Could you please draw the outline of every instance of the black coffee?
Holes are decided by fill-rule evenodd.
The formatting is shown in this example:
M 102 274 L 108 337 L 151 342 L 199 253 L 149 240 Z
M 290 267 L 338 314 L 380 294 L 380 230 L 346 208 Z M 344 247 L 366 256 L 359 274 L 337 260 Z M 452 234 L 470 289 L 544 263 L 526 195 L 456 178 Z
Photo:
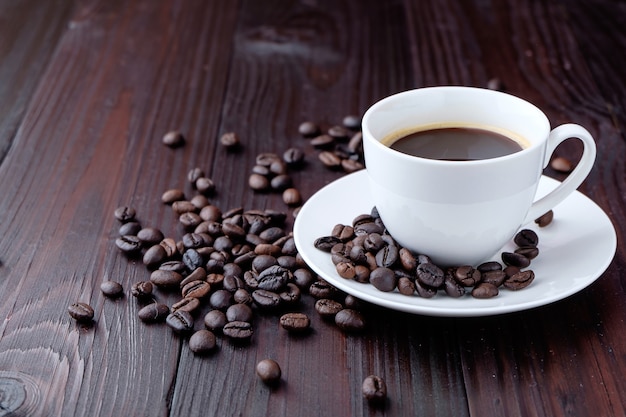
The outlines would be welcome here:
M 465 161 L 495 158 L 515 153 L 523 149 L 520 143 L 504 135 L 491 130 L 469 127 L 445 127 L 414 132 L 404 136 L 390 144 L 391 148 L 406 154 L 424 158 L 440 160 Z

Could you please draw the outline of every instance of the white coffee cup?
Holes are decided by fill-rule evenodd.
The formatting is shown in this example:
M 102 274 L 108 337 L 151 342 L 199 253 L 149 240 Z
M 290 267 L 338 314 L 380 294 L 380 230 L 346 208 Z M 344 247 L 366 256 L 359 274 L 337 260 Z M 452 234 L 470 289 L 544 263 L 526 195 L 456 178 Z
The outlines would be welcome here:
M 373 201 L 387 229 L 399 244 L 417 253 L 429 255 L 433 261 L 444 266 L 476 265 L 494 256 L 513 237 L 520 227 L 547 212 L 574 192 L 592 169 L 596 153 L 595 143 L 589 132 L 579 125 L 565 124 L 552 130 L 545 114 L 529 102 L 505 93 L 480 88 L 447 86 L 416 89 L 396 94 L 381 100 L 368 109 L 362 120 L 364 155 Z M 521 143 L 523 150 L 495 158 L 470 161 L 435 160 L 405 154 L 388 147 L 394 138 L 413 131 L 441 127 L 478 127 L 499 132 Z M 583 143 L 583 154 L 576 167 L 558 187 L 536 202 L 535 195 L 542 173 L 557 145 L 569 138 L 577 138 Z

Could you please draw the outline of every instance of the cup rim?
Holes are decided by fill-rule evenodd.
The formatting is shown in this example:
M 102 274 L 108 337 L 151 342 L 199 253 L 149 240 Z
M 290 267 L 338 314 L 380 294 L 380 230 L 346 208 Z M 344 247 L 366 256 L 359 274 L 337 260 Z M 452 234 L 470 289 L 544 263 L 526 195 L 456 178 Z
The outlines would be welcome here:
M 371 144 L 383 152 L 388 152 L 399 158 L 407 160 L 418 160 L 422 163 L 437 165 L 449 165 L 458 166 L 462 164 L 466 166 L 473 165 L 482 165 L 517 158 L 540 146 L 545 140 L 530 142 L 530 146 L 524 147 L 519 151 L 509 154 L 497 157 L 477 160 L 456 161 L 432 159 L 403 153 L 381 143 L 381 140 L 375 138 L 370 129 L 369 124 L 371 117 L 379 108 L 399 99 L 400 97 L 413 95 L 418 93 L 437 90 L 454 91 L 473 91 L 480 94 L 490 94 L 498 96 L 503 96 L 520 103 L 533 109 L 541 119 L 546 131 L 546 139 L 551 129 L 550 123 L 544 112 L 532 103 L 526 100 L 511 94 L 495 90 L 485 88 L 462 86 L 435 86 L 412 89 L 403 91 L 390 95 L 379 100 L 370 106 L 363 115 L 362 122 L 363 141 Z M 458 124 L 468 124 L 459 121 Z M 452 125 L 455 121 L 450 121 Z

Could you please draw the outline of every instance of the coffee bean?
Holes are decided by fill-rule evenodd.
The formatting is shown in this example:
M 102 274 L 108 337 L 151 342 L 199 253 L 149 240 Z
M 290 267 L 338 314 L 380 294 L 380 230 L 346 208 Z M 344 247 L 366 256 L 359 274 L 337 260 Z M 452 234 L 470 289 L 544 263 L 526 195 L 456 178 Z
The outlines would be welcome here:
M 141 241 L 138 237 L 131 235 L 125 235 L 117 238 L 115 241 L 116 246 L 123 252 L 128 254 L 132 254 L 137 252 L 141 249 L 142 245 Z
M 213 351 L 216 347 L 216 338 L 214 334 L 209 330 L 201 329 L 192 334 L 189 340 L 189 347 L 194 353 L 199 354 L 205 354 Z
M 220 138 L 220 144 L 224 147 L 229 150 L 233 150 L 239 147 L 240 143 L 240 139 L 238 135 L 234 132 L 225 132 Z
M 314 241 L 314 245 L 317 249 L 322 250 L 329 253 L 333 246 L 341 242 L 342 241 L 338 238 L 333 236 L 326 236 L 318 238 Z
M 310 144 L 314 147 L 320 149 L 322 149 L 332 147 L 335 141 L 333 137 L 327 134 L 322 134 L 311 139 Z
M 324 280 L 318 279 L 312 283 L 309 287 L 309 294 L 315 298 L 319 299 L 322 298 L 333 298 L 337 294 L 338 290 L 334 287 Z
M 356 132 L 350 139 L 347 146 L 348 151 L 352 153 L 353 154 L 357 154 L 361 152 L 362 150 L 362 132 Z
M 140 281 L 132 284 L 131 289 L 131 294 L 135 297 L 141 299 L 146 299 L 152 297 L 153 286 L 150 281 Z
M 157 244 L 163 240 L 164 236 L 162 232 L 158 229 L 151 227 L 145 227 L 138 231 L 136 236 L 142 241 L 144 245 L 152 245 Z
M 211 289 L 211 285 L 207 282 L 202 280 L 196 280 L 188 283 L 182 287 L 181 293 L 183 297 L 192 297 L 200 299 L 205 297 L 209 294 Z
M 281 158 L 277 155 L 277 154 L 269 152 L 265 152 L 267 153 L 261 153 L 256 156 L 256 164 L 258 165 L 270 167 L 273 163 L 278 162 L 282 162 Z
M 291 177 L 287 174 L 282 174 L 276 176 L 270 180 L 270 186 L 273 190 L 280 191 L 285 191 L 293 186 L 293 182 Z
M 369 278 L 369 282 L 376 288 L 380 291 L 387 292 L 391 292 L 396 288 L 397 284 L 397 279 L 395 275 L 394 271 L 386 267 L 380 267 L 371 271 Z
M 253 291 L 251 295 L 255 303 L 259 308 L 267 310 L 274 309 L 280 306 L 282 301 L 278 293 L 262 289 L 258 289 Z
M 143 264 L 149 267 L 162 263 L 167 257 L 167 253 L 164 247 L 159 244 L 157 244 L 150 247 L 144 254 L 142 260 Z
M 416 269 L 417 277 L 419 282 L 427 286 L 432 288 L 436 288 L 442 285 L 444 280 L 444 273 L 439 267 L 434 264 L 430 263 L 424 263 L 419 265 Z
M 468 265 L 469 266 L 462 266 L 455 269 L 454 275 L 454 279 L 460 284 L 466 287 L 471 287 L 477 284 L 481 279 L 481 272 L 473 267 Z
M 412 295 L 414 294 L 416 289 L 415 286 L 414 282 L 410 279 L 406 277 L 399 277 L 397 287 L 399 292 L 404 295 Z
M 179 147 L 185 144 L 185 139 L 181 132 L 175 131 L 170 131 L 165 134 L 162 139 L 162 143 L 167 146 L 173 148 Z
M 325 299 L 321 298 L 323 299 L 318 299 L 315 303 L 315 309 L 318 314 L 323 318 L 333 318 L 337 313 L 343 309 L 342 304 L 334 300 L 330 299 Z
M 355 265 L 350 262 L 340 262 L 336 264 L 336 270 L 339 276 L 345 279 L 352 279 L 354 278 L 356 274 Z
M 283 153 L 283 159 L 286 164 L 290 166 L 300 166 L 303 162 L 305 157 L 305 153 L 299 148 L 292 147 L 288 149 Z
M 497 296 L 499 292 L 497 286 L 491 283 L 487 282 L 482 282 L 472 289 L 471 294 L 474 298 L 483 299 L 491 298 Z
M 226 290 L 220 289 L 222 290 L 217 290 L 211 294 L 209 299 L 209 303 L 212 308 L 225 311 L 232 303 L 232 293 Z
M 437 289 L 435 288 L 430 287 L 427 285 L 422 284 L 419 280 L 416 280 L 415 283 L 416 291 L 420 297 L 425 298 L 430 298 L 434 297 L 437 293 Z
M 350 133 L 347 128 L 343 126 L 335 125 L 336 126 L 331 126 L 328 130 L 328 135 L 329 135 L 335 139 L 342 140 L 347 138 L 350 134 Z
M 516 248 L 515 253 L 524 255 L 526 257 L 531 260 L 536 258 L 538 256 L 539 252 L 538 248 L 535 246 L 523 246 L 523 247 Z
M 280 380 L 281 376 L 281 369 L 279 365 L 275 360 L 271 359 L 264 359 L 257 363 L 255 370 L 260 379 L 266 384 L 271 385 L 277 384 Z
M 179 221 L 182 226 L 187 230 L 192 230 L 202 222 L 202 220 L 199 215 L 193 212 L 187 212 L 179 215 Z
M 198 178 L 206 176 L 205 175 L 205 171 L 198 167 L 195 167 L 188 171 L 187 176 L 187 181 L 191 184 L 195 186 L 195 183 Z
M 183 278 L 181 274 L 175 271 L 157 269 L 151 273 L 150 277 L 150 281 L 155 285 L 159 287 L 178 287 Z
M 532 283 L 535 277 L 534 271 L 530 270 L 525 270 L 517 273 L 506 279 L 503 284 L 504 287 L 510 290 L 519 290 L 525 288 Z
M 537 234 L 533 230 L 527 229 L 523 229 L 517 233 L 514 237 L 514 241 L 516 245 L 520 247 L 529 246 L 537 246 L 539 240 Z
M 141 226 L 139 222 L 135 221 L 128 221 L 130 222 L 123 223 L 120 227 L 118 231 L 119 235 L 122 236 L 127 235 L 131 235 L 136 236 L 139 231 L 141 230 Z
M 502 91 L 504 91 L 504 87 L 502 81 L 498 78 L 492 78 L 488 80 L 487 84 L 487 88 L 491 90 Z
M 118 297 L 123 295 L 123 289 L 122 285 L 118 282 L 110 280 L 108 280 L 101 283 L 100 288 L 103 294 L 108 297 Z
M 204 323 L 207 329 L 215 331 L 221 332 L 224 326 L 228 321 L 224 312 L 220 310 L 210 310 L 204 317 Z
M 244 304 L 233 304 L 226 310 L 225 314 L 228 322 L 237 321 L 251 322 L 253 317 L 253 311 L 248 305 Z
M 194 320 L 191 314 L 187 311 L 182 310 L 178 310 L 171 313 L 166 317 L 166 323 L 174 332 L 179 333 L 187 333 L 193 330 Z
M 552 210 L 550 210 L 535 220 L 535 223 L 540 227 L 545 227 L 547 226 L 553 221 L 554 213 Z
M 288 188 L 284 190 L 282 195 L 283 201 L 286 205 L 292 206 L 296 206 L 301 204 L 302 202 L 302 198 L 300 193 L 298 189 L 291 187 L 293 188 Z
M 475 269 L 477 269 L 482 273 L 484 273 L 490 271 L 502 270 L 502 266 L 499 262 L 495 261 L 489 261 L 481 264 Z
M 121 222 L 124 223 L 134 220 L 136 215 L 136 212 L 134 208 L 126 206 L 122 206 L 115 209 L 114 214 L 115 218 Z
M 341 158 L 334 153 L 329 151 L 323 151 L 318 154 L 318 158 L 326 168 L 336 169 L 341 167 Z
M 280 317 L 279 324 L 286 330 L 291 333 L 302 333 L 308 331 L 310 327 L 310 321 L 309 317 L 305 314 L 301 313 L 286 313 Z
M 366 326 L 365 320 L 361 313 L 355 310 L 351 309 L 341 309 L 335 316 L 335 323 L 342 331 L 347 332 L 360 332 L 364 330 Z
M 359 116 L 353 115 L 347 115 L 342 119 L 343 126 L 349 129 L 354 130 L 359 130 L 361 127 L 361 120 Z
M 171 204 L 176 201 L 180 201 L 185 199 L 184 191 L 180 189 L 169 189 L 164 192 L 161 197 L 161 201 L 166 204 Z
M 241 288 L 237 290 L 236 290 L 233 295 L 233 301 L 236 303 L 251 305 L 253 301 L 252 297 L 248 290 L 244 289 L 245 288 Z
M 171 271 L 176 272 L 180 274 L 182 274 L 186 271 L 186 267 L 184 263 L 181 261 L 166 261 L 159 265 L 158 269 L 164 271 Z
M 300 124 L 298 128 L 298 131 L 302 136 L 307 137 L 312 137 L 319 134 L 320 130 L 317 124 L 313 122 L 309 121 L 305 121 Z
M 456 298 L 462 297 L 465 293 L 465 288 L 458 281 L 457 283 L 456 277 L 451 274 L 447 274 L 444 278 L 444 290 L 447 295 L 451 297 Z
M 159 303 L 153 303 L 141 308 L 138 312 L 138 316 L 141 321 L 148 323 L 153 323 L 162 321 L 166 319 L 170 312 L 169 306 Z
M 223 334 L 227 337 L 233 341 L 239 342 L 248 341 L 252 337 L 253 333 L 252 327 L 250 323 L 242 321 L 233 321 L 225 324 L 222 330 Z
M 178 249 L 175 240 L 171 238 L 164 238 L 159 244 L 164 248 L 166 253 L 166 257 L 170 258 L 173 257 L 178 254 Z
M 361 283 L 365 283 L 369 282 L 370 278 L 371 271 L 370 268 L 364 265 L 355 265 L 354 270 L 355 274 L 353 278 L 356 281 Z
M 381 404 L 385 402 L 387 398 L 387 388 L 384 379 L 378 376 L 374 375 L 370 375 L 363 380 L 362 387 L 362 392 L 363 396 L 369 403 L 376 404 Z
M 380 249 L 375 255 L 376 263 L 379 267 L 383 267 L 388 268 L 395 264 L 398 258 L 398 247 L 394 244 L 387 244 Z M 358 226 L 355 230 L 359 230 Z
M 255 191 L 264 191 L 269 189 L 271 185 L 270 180 L 266 176 L 255 173 L 252 173 L 249 177 L 248 184 L 251 189 Z
M 68 308 L 68 312 L 71 317 L 78 322 L 85 323 L 91 322 L 94 317 L 94 310 L 89 304 L 81 302 L 77 302 L 72 304 Z
M 192 313 L 199 309 L 201 304 L 199 298 L 189 297 L 185 297 L 178 301 L 173 304 L 171 308 L 172 312 L 180 311 L 184 311 Z
M 573 170 L 573 166 L 572 162 L 568 159 L 564 157 L 556 157 L 554 158 L 553 158 L 550 164 L 551 168 L 555 170 L 556 171 L 564 173 L 569 173 Z
M 303 268 L 299 268 L 293 272 L 293 281 L 301 290 L 308 291 L 309 287 L 316 279 L 313 273 L 309 269 Z
M 524 268 L 530 266 L 531 260 L 522 254 L 516 253 L 507 252 L 503 252 L 501 255 L 503 262 L 507 265 L 511 266 L 515 266 L 519 268 Z
M 213 194 L 216 188 L 214 182 L 209 178 L 205 177 L 201 177 L 196 180 L 195 184 L 195 188 L 203 195 L 208 196 Z
M 204 262 L 201 255 L 199 254 L 197 250 L 193 249 L 189 249 L 184 252 L 182 260 L 184 264 L 188 270 L 192 271 L 199 267 L 203 266 Z
M 490 271 L 482 272 L 481 282 L 491 284 L 498 287 L 503 283 L 506 278 L 506 273 L 502 270 L 494 270 Z
M 200 210 L 206 206 L 209 205 L 209 201 L 207 197 L 201 194 L 197 194 L 191 198 L 190 203 L 191 203 L 199 210 Z
M 179 201 L 174 201 L 171 206 L 174 213 L 180 216 L 181 215 L 185 213 L 192 212 L 196 212 L 197 210 L 196 206 L 191 203 L 190 201 L 184 200 L 177 200 Z

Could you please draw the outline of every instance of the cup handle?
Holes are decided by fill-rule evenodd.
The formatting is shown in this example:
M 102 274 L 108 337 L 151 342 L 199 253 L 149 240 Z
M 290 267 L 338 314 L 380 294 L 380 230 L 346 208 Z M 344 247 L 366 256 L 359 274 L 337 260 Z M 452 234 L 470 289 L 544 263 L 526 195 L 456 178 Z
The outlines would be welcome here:
M 552 209 L 566 198 L 579 187 L 592 169 L 596 155 L 596 145 L 591 135 L 586 129 L 579 125 L 573 124 L 564 124 L 557 127 L 551 131 L 547 143 L 547 148 L 543 168 L 547 166 L 556 147 L 565 140 L 571 138 L 579 139 L 583 144 L 583 153 L 576 167 L 567 177 L 564 181 L 548 194 L 533 203 L 524 221 L 525 224 L 534 220 Z

